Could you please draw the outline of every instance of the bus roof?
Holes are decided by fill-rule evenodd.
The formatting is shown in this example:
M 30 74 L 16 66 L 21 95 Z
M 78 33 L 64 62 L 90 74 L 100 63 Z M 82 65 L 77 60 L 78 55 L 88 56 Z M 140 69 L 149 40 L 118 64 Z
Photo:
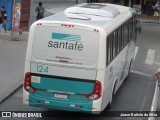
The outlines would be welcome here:
M 78 23 L 80 24 L 93 26 L 102 27 L 106 29 L 115 27 L 122 24 L 123 23 L 134 15 L 136 14 L 135 10 L 132 8 L 119 5 L 112 4 L 106 3 L 107 4 L 101 3 L 82 3 L 84 4 L 79 4 L 75 6 L 67 8 L 66 10 L 58 14 L 53 15 L 49 17 L 42 19 L 42 21 L 56 21 L 60 22 L 73 23 L 77 24 Z

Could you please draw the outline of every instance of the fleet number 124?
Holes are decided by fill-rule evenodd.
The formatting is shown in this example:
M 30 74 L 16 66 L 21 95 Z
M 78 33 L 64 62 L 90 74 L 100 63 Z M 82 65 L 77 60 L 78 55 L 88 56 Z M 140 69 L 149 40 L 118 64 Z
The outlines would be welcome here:
M 37 65 L 37 72 L 42 73 L 48 73 L 48 66 L 42 65 Z

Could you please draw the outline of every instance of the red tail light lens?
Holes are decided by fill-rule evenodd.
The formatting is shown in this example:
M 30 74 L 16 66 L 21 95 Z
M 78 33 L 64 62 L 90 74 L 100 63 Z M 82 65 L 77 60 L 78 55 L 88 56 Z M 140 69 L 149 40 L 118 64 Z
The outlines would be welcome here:
M 90 100 L 96 100 L 100 98 L 102 94 L 102 89 L 101 82 L 97 80 L 96 79 L 94 86 L 94 88 L 91 94 L 84 95 L 83 93 L 83 95 L 87 97 L 89 101 Z
M 24 89 L 29 92 L 32 93 L 34 93 L 36 89 L 35 89 L 31 86 L 30 73 L 31 72 L 27 72 L 25 75 L 24 84 Z
M 92 93 L 88 95 L 88 99 L 91 100 L 96 100 L 100 98 L 101 96 L 102 89 L 100 81 L 96 80 L 93 91 Z

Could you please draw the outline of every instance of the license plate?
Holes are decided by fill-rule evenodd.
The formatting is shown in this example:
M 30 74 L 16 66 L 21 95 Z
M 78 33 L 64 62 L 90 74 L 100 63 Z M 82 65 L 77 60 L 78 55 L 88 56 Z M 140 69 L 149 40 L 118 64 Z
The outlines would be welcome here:
M 63 99 L 67 99 L 67 95 L 61 94 L 54 94 L 54 97 Z

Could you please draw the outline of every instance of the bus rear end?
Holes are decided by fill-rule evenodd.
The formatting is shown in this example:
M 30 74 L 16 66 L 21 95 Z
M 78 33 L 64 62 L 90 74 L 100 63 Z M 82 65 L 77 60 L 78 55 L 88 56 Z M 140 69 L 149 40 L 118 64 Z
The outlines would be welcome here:
M 72 24 L 56 23 L 47 23 L 43 22 L 41 23 L 37 23 L 32 26 L 30 33 L 25 64 L 24 90 L 23 99 L 24 103 L 33 106 L 50 108 L 63 110 L 92 112 L 93 111 L 100 111 L 101 107 L 101 101 L 102 89 L 101 80 L 97 80 L 98 57 L 99 53 L 99 44 L 100 34 L 97 29 L 89 28 Z

